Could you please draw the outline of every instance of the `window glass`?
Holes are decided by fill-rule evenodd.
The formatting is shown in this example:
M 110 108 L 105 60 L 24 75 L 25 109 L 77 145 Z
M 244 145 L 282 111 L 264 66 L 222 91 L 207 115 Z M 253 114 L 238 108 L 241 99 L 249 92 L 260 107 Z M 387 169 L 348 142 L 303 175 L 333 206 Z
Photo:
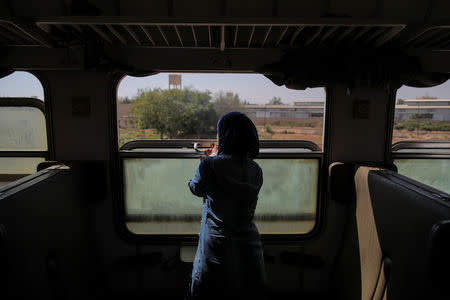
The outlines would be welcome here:
M 179 73 L 175 74 L 161 73 L 150 77 L 139 78 L 127 76 L 121 82 L 118 89 L 117 119 L 119 139 L 119 147 L 131 140 L 146 139 L 214 139 L 216 135 L 216 124 L 220 116 L 229 111 L 240 111 L 246 113 L 253 121 L 257 128 L 261 140 L 305 140 L 314 141 L 321 149 L 323 136 L 323 121 L 325 105 L 325 92 L 323 88 L 308 89 L 304 91 L 289 89 L 277 86 L 264 76 L 257 74 L 205 74 Z
M 399 172 L 401 174 L 445 192 L 450 193 L 450 159 L 423 159 L 398 159 L 394 160 Z
M 393 135 L 393 143 L 400 141 L 411 140 L 423 140 L 450 141 L 450 80 L 443 84 L 430 88 L 413 88 L 404 86 L 398 90 L 395 109 L 395 115 Z
M 0 175 L 5 174 L 24 175 L 31 174 L 36 172 L 37 165 L 46 159 L 42 157 L 0 157 Z
M 0 106 L 0 147 L 0 151 L 47 151 L 47 138 L 45 118 L 44 114 L 40 109 L 33 107 L 18 107 Z M 0 98 L 0 105 L 2 100 Z
M 11 74 L 10 75 L 0 79 L 0 97 L 17 97 L 34 98 L 44 102 L 44 93 L 42 85 L 38 79 L 32 74 L 27 72 L 18 71 Z
M 125 191 L 126 225 L 131 232 L 138 234 L 194 234 L 199 233 L 202 203 L 202 199 L 192 195 L 187 185 L 199 163 L 198 159 L 148 158 L 125 158 L 123 162 Z M 303 234 L 311 231 L 315 223 L 319 170 L 319 159 L 300 159 L 256 159 L 264 173 L 264 183 L 260 193 L 255 215 L 255 222 L 260 232 L 266 234 Z
M 43 104 L 44 95 L 43 88 L 39 80 L 32 74 L 25 72 L 15 72 L 10 75 L 0 79 L 0 151 L 7 151 L 8 153 L 0 153 L 0 186 L 4 185 L 19 178 L 36 172 L 37 165 L 44 160 L 48 149 L 47 144 L 47 136 L 45 115 L 40 108 Z M 28 151 L 37 151 L 36 156 L 31 157 L 22 153 Z M 9 156 L 12 152 L 13 156 Z
M 404 86 L 397 91 L 393 137 L 393 143 L 397 143 L 395 147 L 399 150 L 393 151 L 394 162 L 396 165 L 399 173 L 442 191 L 450 193 L 450 178 L 448 175 L 450 172 L 450 163 L 447 157 L 449 152 L 448 147 L 441 143 L 450 141 L 450 80 L 440 85 L 429 88 L 412 88 Z M 428 158 L 439 154 L 442 158 Z M 430 141 L 426 147 L 423 142 Z M 399 143 L 403 141 L 410 141 L 405 143 Z

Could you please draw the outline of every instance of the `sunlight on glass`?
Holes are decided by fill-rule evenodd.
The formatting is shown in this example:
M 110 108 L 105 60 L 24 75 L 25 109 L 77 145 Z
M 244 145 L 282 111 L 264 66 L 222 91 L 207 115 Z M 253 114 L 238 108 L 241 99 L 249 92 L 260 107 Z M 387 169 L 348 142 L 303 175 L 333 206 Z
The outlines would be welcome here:
M 394 162 L 398 168 L 398 173 L 411 178 L 425 184 L 450 194 L 450 159 L 395 159 Z
M 187 185 L 199 163 L 198 159 L 142 158 L 144 159 L 126 158 L 124 162 L 124 183 L 126 214 L 126 224 L 130 231 L 139 234 L 194 234 L 199 232 L 202 204 L 202 199 L 192 195 Z M 319 159 L 258 159 L 257 161 L 264 173 L 264 183 L 260 193 L 255 215 L 255 222 L 260 232 L 266 234 L 303 234 L 311 231 L 315 223 L 318 183 Z
M 47 151 L 47 138 L 45 117 L 40 109 L 33 107 L 0 107 L 0 151 Z
M 35 173 L 37 169 L 37 165 L 46 159 L 42 157 L 19 157 L 21 158 L 13 157 L 0 157 L 0 174 L 8 174 L 8 175 L 12 174 L 19 175 L 17 174 L 25 175 Z

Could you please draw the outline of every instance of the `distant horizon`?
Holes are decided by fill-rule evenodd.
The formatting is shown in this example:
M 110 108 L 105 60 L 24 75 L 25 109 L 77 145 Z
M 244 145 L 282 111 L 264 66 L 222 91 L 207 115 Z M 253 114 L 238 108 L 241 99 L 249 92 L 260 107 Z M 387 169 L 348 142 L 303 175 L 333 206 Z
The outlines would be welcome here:
M 281 97 L 283 104 L 293 104 L 294 101 L 303 100 L 309 101 L 320 100 L 325 100 L 325 88 L 308 88 L 304 90 L 297 90 L 289 89 L 284 86 L 277 86 L 262 74 L 235 74 L 205 73 L 201 74 L 195 73 L 160 73 L 155 75 L 146 77 L 135 77 L 127 76 L 123 78 L 117 88 L 117 93 L 118 97 L 127 97 L 131 99 L 137 95 L 139 89 L 168 88 L 168 74 L 182 74 L 182 87 L 190 86 L 195 89 L 202 91 L 207 90 L 214 94 L 220 91 L 227 92 L 237 93 L 242 101 L 246 101 L 253 104 L 266 104 L 274 97 Z M 43 87 L 40 82 L 32 73 L 18 71 L 0 80 L 0 97 L 34 97 L 44 100 L 44 95 Z M 413 88 L 405 86 L 399 88 L 396 95 L 396 99 L 416 99 L 419 97 L 436 97 L 439 99 L 450 99 L 450 79 L 446 83 L 430 88 Z

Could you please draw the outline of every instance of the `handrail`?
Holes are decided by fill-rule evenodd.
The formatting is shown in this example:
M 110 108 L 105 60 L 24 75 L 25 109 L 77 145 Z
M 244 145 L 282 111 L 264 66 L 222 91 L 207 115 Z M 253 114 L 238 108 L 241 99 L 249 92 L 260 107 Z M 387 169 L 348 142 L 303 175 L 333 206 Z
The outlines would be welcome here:
M 212 143 L 216 142 L 216 140 L 210 139 L 176 139 L 172 140 L 136 140 L 125 143 L 118 151 L 128 151 L 141 148 L 193 148 L 195 143 L 199 143 L 199 148 L 205 148 Z M 259 142 L 261 148 L 288 148 L 307 149 L 313 151 L 321 151 L 318 145 L 311 141 L 301 140 L 263 140 Z
M 24 97 L 0 97 L 0 107 L 9 107 L 13 106 L 16 107 L 33 107 L 39 109 L 45 116 L 45 104 L 43 101 L 36 98 Z
M 391 148 L 391 151 L 394 152 L 405 149 L 449 149 L 450 151 L 450 142 L 436 141 L 401 141 L 394 143 Z
M 48 151 L 46 150 L 36 150 L 38 151 L 23 150 L 17 149 L 19 150 L 14 150 L 0 151 L 0 157 L 46 157 L 48 153 Z

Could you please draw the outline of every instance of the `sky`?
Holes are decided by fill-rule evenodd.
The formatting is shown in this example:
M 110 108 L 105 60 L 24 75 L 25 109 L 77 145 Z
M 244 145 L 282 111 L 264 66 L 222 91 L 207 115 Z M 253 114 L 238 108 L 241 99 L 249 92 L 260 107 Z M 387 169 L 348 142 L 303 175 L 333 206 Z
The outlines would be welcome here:
M 184 73 L 182 76 L 182 83 L 183 87 L 189 86 L 196 89 L 203 90 L 208 90 L 215 94 L 220 91 L 238 93 L 241 99 L 256 104 L 264 104 L 274 97 L 280 97 L 285 104 L 291 104 L 295 100 L 319 100 L 325 98 L 325 92 L 323 88 L 317 88 L 302 90 L 293 90 L 277 86 L 264 76 L 259 74 L 202 74 Z M 32 74 L 25 72 L 16 72 L 0 80 L 0 97 L 36 97 L 43 100 L 43 89 L 38 79 Z M 153 76 L 145 77 L 133 77 L 127 76 L 121 81 L 118 87 L 118 97 L 134 97 L 139 89 L 152 88 L 168 88 L 168 73 L 162 73 Z M 432 96 L 449 99 L 450 97 L 450 80 L 442 85 L 430 88 L 413 88 L 404 86 L 399 89 L 397 93 L 397 98 L 406 99 L 414 99 L 420 96 Z
M 325 92 L 323 88 L 316 88 L 304 90 L 293 90 L 277 86 L 264 76 L 259 74 L 202 74 L 184 73 L 182 76 L 182 87 L 192 87 L 199 90 L 209 90 L 214 94 L 220 91 L 237 93 L 242 100 L 245 100 L 253 104 L 264 104 L 274 97 L 281 97 L 283 103 L 290 104 L 295 100 L 320 100 L 325 98 Z M 168 88 L 168 73 L 163 73 L 143 78 L 132 77 L 128 76 L 123 79 L 118 88 L 118 96 L 132 98 L 136 93 L 139 88 Z M 172 74 L 181 74 L 179 73 L 169 73 Z

